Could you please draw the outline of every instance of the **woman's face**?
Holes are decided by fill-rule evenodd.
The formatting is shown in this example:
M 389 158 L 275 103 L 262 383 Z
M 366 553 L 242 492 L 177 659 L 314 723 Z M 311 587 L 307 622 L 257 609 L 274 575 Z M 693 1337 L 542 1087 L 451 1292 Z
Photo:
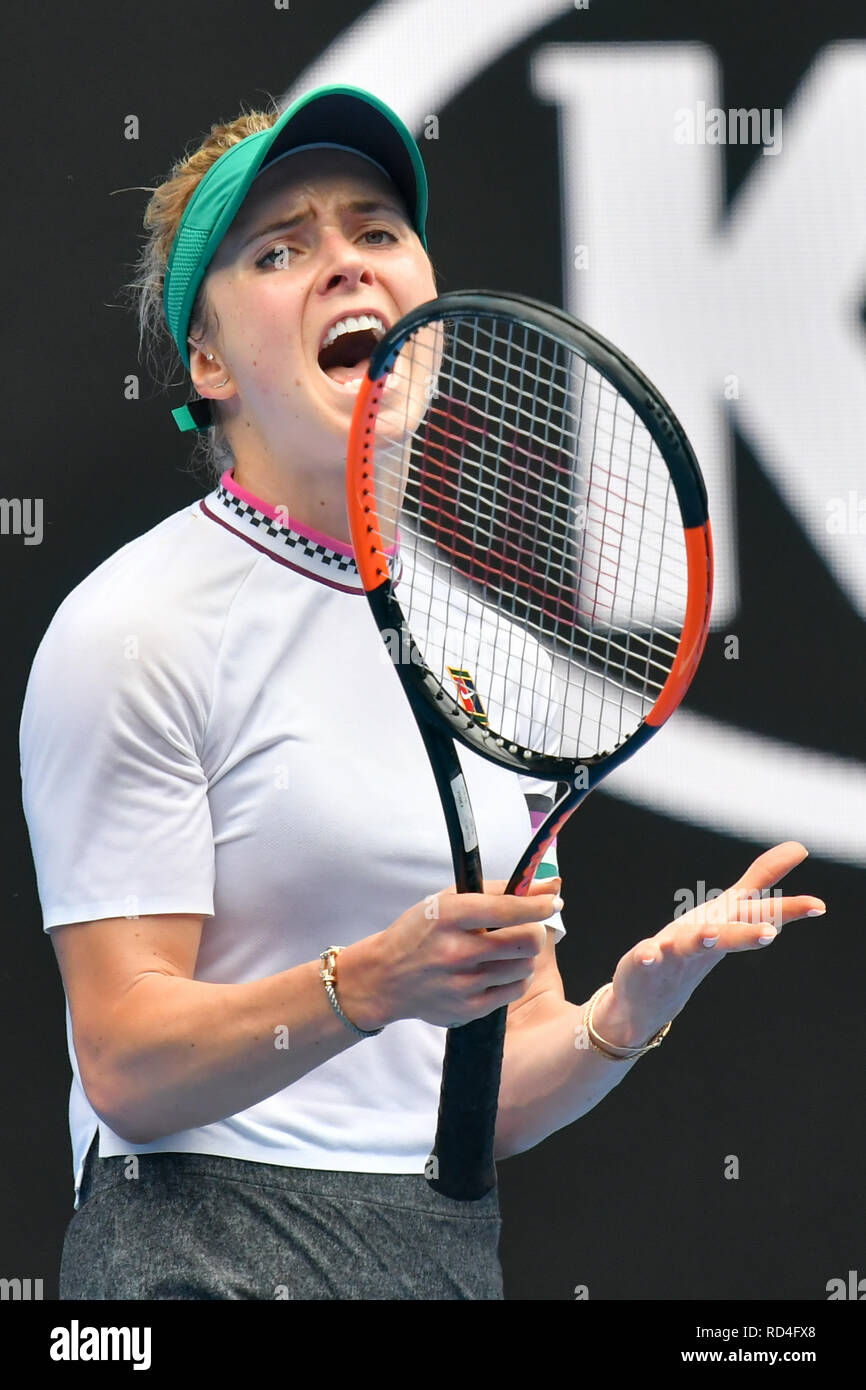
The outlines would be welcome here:
M 386 330 L 411 309 L 437 295 L 431 264 L 392 182 L 371 163 L 349 152 L 324 149 L 300 152 L 275 163 L 258 178 L 209 267 L 204 285 L 216 332 L 190 346 L 191 372 L 198 390 L 221 402 L 221 415 L 235 458 L 258 457 L 316 466 L 329 462 L 343 469 L 349 423 L 374 337 L 362 325 L 326 344 L 331 329 L 343 319 L 375 315 Z M 228 375 L 226 388 L 214 389 Z

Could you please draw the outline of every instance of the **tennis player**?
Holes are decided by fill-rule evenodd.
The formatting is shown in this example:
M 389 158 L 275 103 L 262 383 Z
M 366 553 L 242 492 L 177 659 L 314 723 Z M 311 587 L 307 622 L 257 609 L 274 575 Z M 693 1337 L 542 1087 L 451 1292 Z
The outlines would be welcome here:
M 764 852 L 726 894 L 638 942 L 586 1004 L 566 1001 L 553 950 L 564 930 L 555 852 L 526 899 L 504 896 L 505 881 L 553 792 L 459 750 L 490 876 L 483 894 L 457 895 L 439 798 L 417 729 L 367 606 L 349 545 L 343 485 L 347 436 L 355 394 L 375 340 L 404 313 L 437 294 L 425 237 L 427 186 L 421 156 L 407 128 L 378 98 L 352 87 L 318 88 L 282 113 L 271 108 L 216 127 L 152 194 L 137 285 L 143 341 L 150 344 L 161 314 L 196 394 L 173 414 L 180 429 L 198 431 L 213 469 L 209 493 L 115 552 L 70 594 L 56 613 L 34 659 L 20 724 L 23 795 L 43 911 L 66 989 L 75 1205 L 63 1245 L 61 1299 L 502 1299 L 497 1191 L 468 1204 L 437 1195 L 424 1176 L 436 1120 L 446 1028 L 509 1004 L 496 1156 L 520 1153 L 591 1109 L 663 1035 L 697 984 L 726 953 L 764 948 L 786 921 L 825 910 L 816 897 L 759 898 L 807 854 L 796 842 Z

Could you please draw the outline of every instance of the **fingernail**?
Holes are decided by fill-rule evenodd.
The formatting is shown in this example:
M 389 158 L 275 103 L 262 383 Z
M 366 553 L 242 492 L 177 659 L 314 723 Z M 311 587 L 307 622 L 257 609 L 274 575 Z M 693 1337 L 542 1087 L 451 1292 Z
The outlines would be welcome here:
M 553 906 L 554 910 L 558 912 L 561 911 L 564 906 L 564 900 L 558 896 L 553 899 Z
M 823 915 L 826 913 L 826 906 L 822 904 L 822 907 L 808 910 L 807 916 L 811 917 Z
M 718 935 L 715 936 L 703 938 L 702 943 L 704 947 L 712 947 L 720 939 Z
M 775 928 L 770 928 L 768 933 L 761 936 L 757 939 L 759 944 L 768 944 L 774 940 L 777 934 Z

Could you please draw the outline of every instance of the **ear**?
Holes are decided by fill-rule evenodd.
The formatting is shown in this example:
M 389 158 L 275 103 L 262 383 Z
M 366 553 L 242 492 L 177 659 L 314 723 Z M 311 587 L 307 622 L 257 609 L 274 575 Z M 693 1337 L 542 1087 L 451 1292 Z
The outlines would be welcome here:
M 235 391 L 230 375 L 216 353 L 207 348 L 201 340 L 197 343 L 188 337 L 190 365 L 190 374 L 193 385 L 200 396 L 212 399 L 224 400 L 234 395 Z

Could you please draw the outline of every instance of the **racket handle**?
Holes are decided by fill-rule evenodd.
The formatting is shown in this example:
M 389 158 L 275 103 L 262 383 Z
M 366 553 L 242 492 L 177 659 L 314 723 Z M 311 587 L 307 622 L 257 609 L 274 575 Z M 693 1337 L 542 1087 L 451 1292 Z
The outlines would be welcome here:
M 507 1005 L 480 1019 L 448 1030 L 444 1057 L 437 1132 L 433 1152 L 428 1160 L 427 1173 L 431 1187 L 444 1196 L 459 1200 L 479 1200 L 495 1187 L 494 1141 L 507 1011 Z
M 424 1171 L 432 1188 L 442 1195 L 460 1200 L 478 1200 L 495 1187 L 494 1142 L 507 1010 L 505 1005 L 485 1017 L 447 1030 L 436 1137 Z M 427 749 L 445 815 L 458 893 L 484 892 L 484 881 L 473 815 L 456 750 L 450 734 L 431 719 L 428 711 L 409 695 Z M 505 891 L 513 892 L 517 881 L 513 878 Z

